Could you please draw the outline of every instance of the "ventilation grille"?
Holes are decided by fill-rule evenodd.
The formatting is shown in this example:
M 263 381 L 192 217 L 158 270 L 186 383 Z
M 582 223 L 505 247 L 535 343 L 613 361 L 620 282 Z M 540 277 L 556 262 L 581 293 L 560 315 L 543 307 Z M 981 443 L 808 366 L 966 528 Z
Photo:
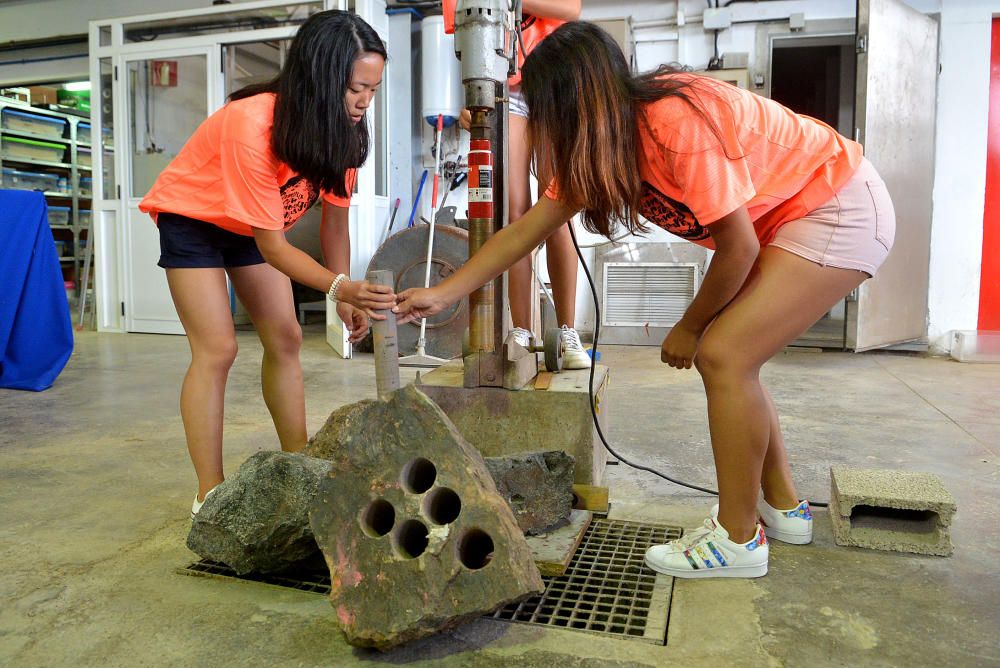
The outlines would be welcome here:
M 634 326 L 671 327 L 680 320 L 698 290 L 699 267 L 697 263 L 677 263 L 643 262 L 615 263 L 604 263 L 602 326 Z

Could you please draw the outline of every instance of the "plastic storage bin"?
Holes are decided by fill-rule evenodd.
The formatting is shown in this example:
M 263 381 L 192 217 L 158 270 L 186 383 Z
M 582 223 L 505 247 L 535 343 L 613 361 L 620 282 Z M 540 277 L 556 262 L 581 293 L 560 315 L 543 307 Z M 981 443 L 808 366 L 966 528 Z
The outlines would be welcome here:
M 69 225 L 70 211 L 72 210 L 68 207 L 58 206 L 48 206 L 48 220 L 50 225 Z
M 2 127 L 14 131 L 30 133 L 43 137 L 56 138 L 64 138 L 66 126 L 66 120 L 8 109 L 2 111 Z
M 970 330 L 954 331 L 951 352 L 952 359 L 963 362 L 1000 363 L 1000 331 Z
M 59 177 L 56 175 L 38 172 L 22 171 L 9 168 L 3 168 L 0 182 L 7 188 L 28 190 L 55 191 L 59 190 Z
M 90 226 L 92 219 L 92 211 L 89 209 L 79 209 L 78 214 L 78 225 L 83 226 Z
M 78 142 L 87 143 L 91 143 L 92 139 L 91 128 L 91 124 L 82 122 L 77 124 L 77 136 L 76 138 Z
M 89 197 L 92 196 L 93 190 L 93 179 L 88 177 L 81 177 L 79 180 L 79 185 L 80 195 Z
M 38 160 L 56 162 L 62 162 L 66 147 L 65 145 L 13 137 L 2 137 L 0 145 L 5 156 L 9 159 L 19 159 Z
M 77 154 L 77 164 L 84 166 L 92 166 L 92 154 L 91 149 L 86 148 L 78 147 Z
M 55 245 L 57 254 L 60 257 L 64 257 L 67 253 L 66 254 L 67 246 L 67 242 L 64 240 L 54 240 Z

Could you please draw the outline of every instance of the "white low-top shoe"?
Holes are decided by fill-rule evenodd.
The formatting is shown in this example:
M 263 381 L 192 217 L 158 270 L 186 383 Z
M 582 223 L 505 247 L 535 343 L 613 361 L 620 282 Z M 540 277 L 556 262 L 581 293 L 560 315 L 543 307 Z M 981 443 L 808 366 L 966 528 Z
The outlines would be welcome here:
M 745 543 L 737 543 L 729 539 L 728 533 L 713 516 L 704 521 L 703 526 L 688 533 L 681 538 L 662 545 L 651 546 L 645 554 L 645 564 L 656 572 L 680 578 L 707 578 L 711 577 L 754 578 L 766 575 L 768 568 L 768 543 L 762 527 L 758 524 L 753 538 Z
M 574 328 L 562 325 L 562 341 L 564 364 L 564 368 L 572 370 L 577 369 L 590 369 L 592 362 L 590 356 L 583 346 L 578 333 Z

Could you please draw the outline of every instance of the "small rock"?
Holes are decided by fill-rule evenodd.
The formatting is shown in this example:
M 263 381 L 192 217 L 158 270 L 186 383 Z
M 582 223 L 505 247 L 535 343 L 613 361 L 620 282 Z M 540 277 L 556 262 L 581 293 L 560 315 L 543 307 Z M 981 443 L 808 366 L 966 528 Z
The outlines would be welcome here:
M 496 484 L 499 492 L 509 503 L 520 527 L 525 534 L 534 535 L 546 533 L 568 523 L 573 501 L 572 487 L 575 473 L 575 458 L 563 451 L 549 451 L 514 454 L 506 456 L 485 458 L 485 464 Z
M 309 507 L 331 465 L 327 461 L 285 452 L 268 451 L 257 453 L 249 458 L 234 475 L 218 486 L 195 517 L 187 541 L 188 547 L 203 558 L 227 564 L 239 574 L 279 572 L 319 558 L 319 550 L 308 521 Z

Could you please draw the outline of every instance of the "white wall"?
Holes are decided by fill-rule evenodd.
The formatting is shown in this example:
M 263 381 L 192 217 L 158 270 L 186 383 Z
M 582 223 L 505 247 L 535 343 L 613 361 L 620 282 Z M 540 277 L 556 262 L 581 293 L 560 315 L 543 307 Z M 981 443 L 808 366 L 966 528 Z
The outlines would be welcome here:
M 946 352 L 950 347 L 949 331 L 977 328 L 985 187 L 991 33 L 991 24 L 994 12 L 1000 13 L 1000 0 L 945 0 L 940 9 L 940 69 L 937 114 L 936 167 L 930 265 L 929 320 L 929 336 L 933 349 Z
M 88 21 L 211 6 L 211 0 L 171 0 L 161 3 L 152 3 L 147 0 L 3 0 L 0 4 L 0 44 L 88 34 Z M 0 85 L 29 82 L 43 82 L 88 79 L 90 74 L 87 57 L 64 58 L 68 55 L 87 53 L 86 37 L 81 44 L 51 49 L 37 50 L 27 53 L 0 52 Z M 13 62 L 24 59 L 51 58 L 60 59 L 29 63 Z M 233 0 L 234 4 L 251 0 Z

